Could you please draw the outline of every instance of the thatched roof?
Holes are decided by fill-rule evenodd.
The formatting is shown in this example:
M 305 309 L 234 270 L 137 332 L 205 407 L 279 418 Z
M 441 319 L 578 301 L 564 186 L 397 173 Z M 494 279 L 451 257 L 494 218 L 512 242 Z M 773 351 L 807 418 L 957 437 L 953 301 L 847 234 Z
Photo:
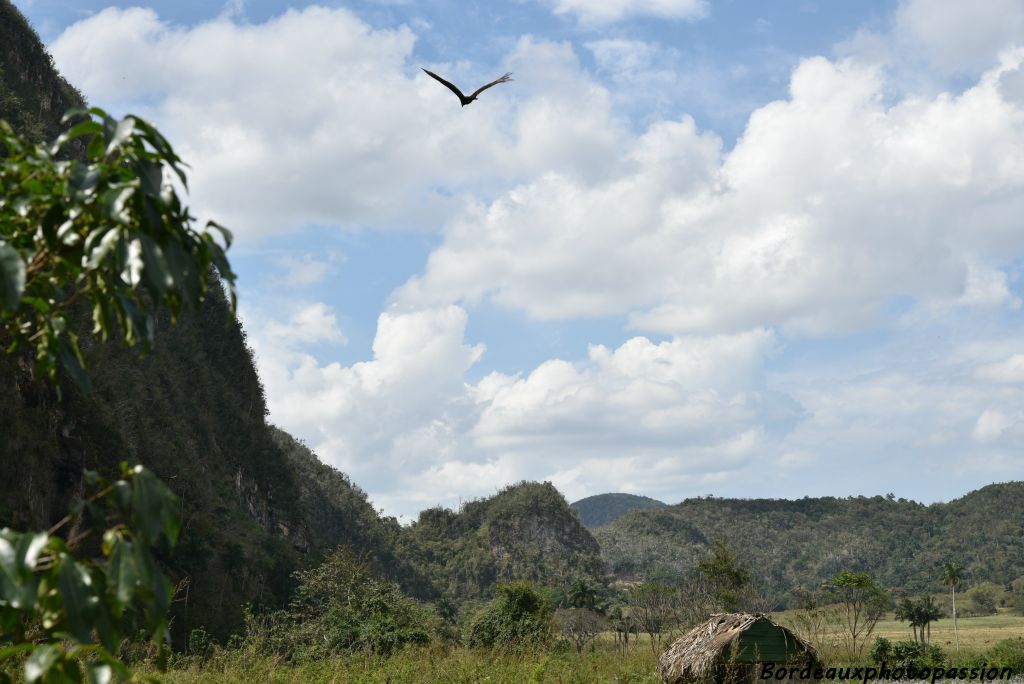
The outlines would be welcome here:
M 733 643 L 747 630 L 762 618 L 785 633 L 787 641 L 792 640 L 799 650 L 806 652 L 807 657 L 816 663 L 818 659 L 816 651 L 810 643 L 775 623 L 763 614 L 732 613 L 728 614 L 717 614 L 688 632 L 671 644 L 659 658 L 659 673 L 666 683 L 698 682 L 713 680 L 723 655 L 727 657 Z

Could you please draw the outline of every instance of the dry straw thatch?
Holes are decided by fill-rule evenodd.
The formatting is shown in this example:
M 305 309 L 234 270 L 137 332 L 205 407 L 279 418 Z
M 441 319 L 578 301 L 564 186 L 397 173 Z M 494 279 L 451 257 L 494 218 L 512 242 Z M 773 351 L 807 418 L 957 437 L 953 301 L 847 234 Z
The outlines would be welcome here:
M 801 665 L 810 662 L 812 668 L 821 664 L 813 646 L 787 629 L 778 625 L 762 614 L 733 613 L 729 614 L 717 614 L 688 632 L 671 644 L 659 658 L 659 673 L 666 684 L 680 684 L 696 682 L 717 682 L 756 679 L 749 658 L 743 658 L 744 662 L 738 662 L 736 657 L 740 645 L 739 638 L 760 620 L 766 621 L 772 627 L 782 631 L 790 653 L 798 653 Z

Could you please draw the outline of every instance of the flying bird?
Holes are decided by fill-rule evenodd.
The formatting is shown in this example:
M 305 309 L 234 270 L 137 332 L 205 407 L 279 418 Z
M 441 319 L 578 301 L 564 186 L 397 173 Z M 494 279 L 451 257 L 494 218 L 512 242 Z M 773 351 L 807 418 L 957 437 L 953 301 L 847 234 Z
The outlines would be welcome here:
M 495 85 L 511 81 L 511 72 L 505 74 L 496 80 L 480 87 L 469 96 L 464 95 L 455 85 L 436 74 L 424 68 L 421 69 L 430 76 L 438 81 L 452 91 L 459 99 L 463 107 L 477 99 L 477 96 L 485 90 Z

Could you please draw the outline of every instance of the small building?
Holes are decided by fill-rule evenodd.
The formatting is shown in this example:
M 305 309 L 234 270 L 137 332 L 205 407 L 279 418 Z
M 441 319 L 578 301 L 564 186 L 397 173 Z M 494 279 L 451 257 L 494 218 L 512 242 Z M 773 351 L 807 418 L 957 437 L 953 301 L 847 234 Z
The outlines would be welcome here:
M 774 663 L 776 672 L 780 667 L 810 667 L 811 672 L 821 665 L 817 653 L 811 644 L 762 614 L 731 613 L 715 615 L 676 640 L 659 657 L 659 673 L 666 684 L 723 684 L 758 681 L 761 675 L 761 666 L 766 663 Z

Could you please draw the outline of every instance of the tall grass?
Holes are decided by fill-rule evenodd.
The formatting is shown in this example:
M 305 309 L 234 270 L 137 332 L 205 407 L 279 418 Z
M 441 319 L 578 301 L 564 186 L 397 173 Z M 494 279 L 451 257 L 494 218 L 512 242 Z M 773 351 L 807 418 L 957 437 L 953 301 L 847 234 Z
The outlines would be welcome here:
M 218 650 L 206 662 L 184 659 L 159 679 L 170 684 L 256 683 L 363 684 L 423 684 L 532 683 L 586 684 L 597 683 L 620 684 L 654 684 L 661 681 L 656 674 L 657 657 L 648 648 L 631 650 L 627 653 L 597 646 L 578 655 L 574 650 L 537 651 L 522 653 L 498 653 L 488 650 L 435 645 L 426 647 L 407 648 L 387 658 L 340 657 L 292 665 L 273 658 L 241 650 L 233 651 Z

